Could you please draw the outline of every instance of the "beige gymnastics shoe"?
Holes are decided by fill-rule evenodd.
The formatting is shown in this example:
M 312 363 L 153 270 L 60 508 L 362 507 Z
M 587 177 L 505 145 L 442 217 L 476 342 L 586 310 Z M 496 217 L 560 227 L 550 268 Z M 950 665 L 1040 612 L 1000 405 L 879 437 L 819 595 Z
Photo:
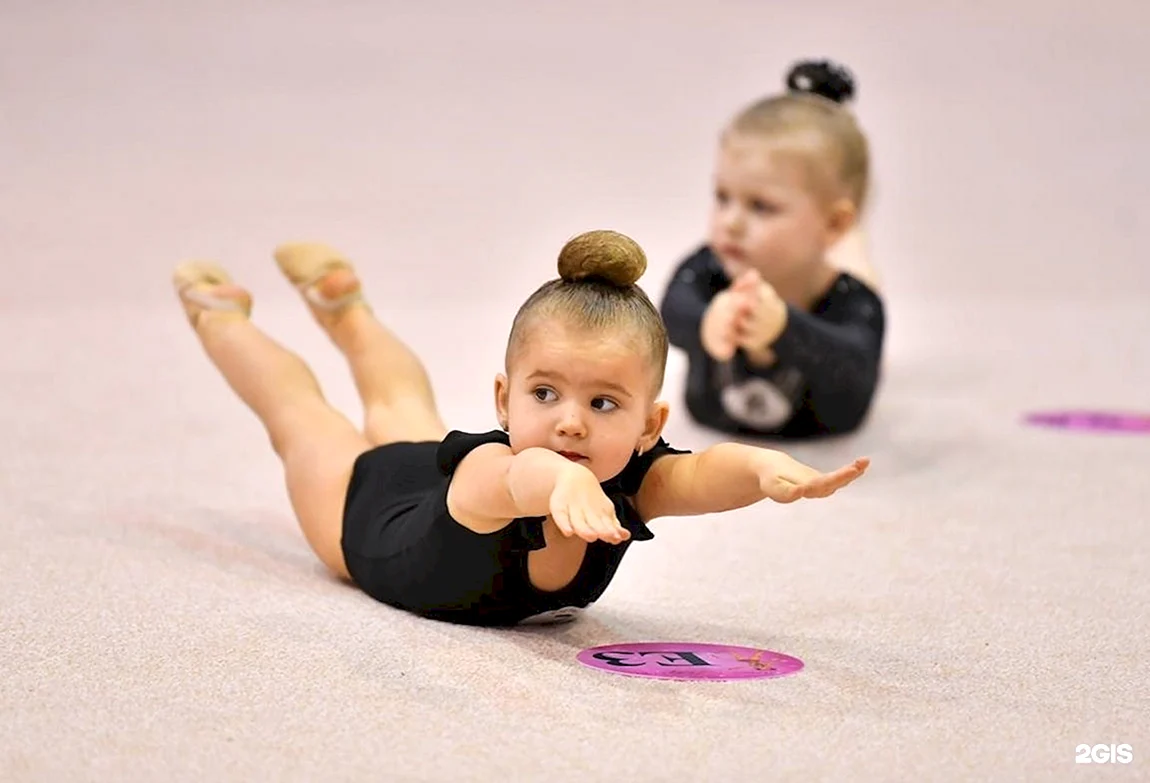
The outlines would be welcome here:
M 251 295 L 247 290 L 235 284 L 229 274 L 218 264 L 211 261 L 195 260 L 182 263 L 174 269 L 172 281 L 190 322 L 194 328 L 204 311 L 229 312 L 249 317 L 252 309 Z
M 319 310 L 330 313 L 340 311 L 353 303 L 363 301 L 361 285 L 352 263 L 343 255 L 333 248 L 322 243 L 295 242 L 282 244 L 275 249 L 274 257 L 280 269 L 287 278 L 301 293 L 306 301 Z

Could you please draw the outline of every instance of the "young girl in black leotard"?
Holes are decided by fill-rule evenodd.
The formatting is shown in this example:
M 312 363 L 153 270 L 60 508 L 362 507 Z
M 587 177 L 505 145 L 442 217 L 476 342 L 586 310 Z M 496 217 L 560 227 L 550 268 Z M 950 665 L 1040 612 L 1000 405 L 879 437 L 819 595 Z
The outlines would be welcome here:
M 669 344 L 660 315 L 636 282 L 646 266 L 643 252 L 631 239 L 612 232 L 590 232 L 568 242 L 559 259 L 560 277 L 541 286 L 516 314 L 507 348 L 505 374 L 497 375 L 495 402 L 501 429 L 481 434 L 446 431 L 421 362 L 371 314 L 351 263 L 329 247 L 313 244 L 284 245 L 274 254 L 283 272 L 301 290 L 315 318 L 347 358 L 365 409 L 362 432 L 327 404 L 312 373 L 299 357 L 273 342 L 250 321 L 251 297 L 212 262 L 191 262 L 176 268 L 175 283 L 188 317 L 207 354 L 236 393 L 262 421 L 285 468 L 288 493 L 306 539 L 326 567 L 379 601 L 431 618 L 481 625 L 509 625 L 590 604 L 606 589 L 631 541 L 653 538 L 647 522 L 661 516 L 706 514 L 770 499 L 780 502 L 827 496 L 860 476 L 869 464 L 865 458 L 825 475 L 775 450 L 725 443 L 694 455 L 671 447 L 661 437 L 669 406 L 658 399 Z
M 764 99 L 741 111 L 722 132 L 715 174 L 715 197 L 707 242 L 677 267 L 660 305 L 672 343 L 687 353 L 686 408 L 695 421 L 723 432 L 787 438 L 803 438 L 849 432 L 861 426 L 871 406 L 878 380 L 885 325 L 884 308 L 857 224 L 866 196 L 869 164 L 867 141 L 844 103 L 854 96 L 854 82 L 848 71 L 828 63 L 801 63 L 788 74 L 789 92 Z

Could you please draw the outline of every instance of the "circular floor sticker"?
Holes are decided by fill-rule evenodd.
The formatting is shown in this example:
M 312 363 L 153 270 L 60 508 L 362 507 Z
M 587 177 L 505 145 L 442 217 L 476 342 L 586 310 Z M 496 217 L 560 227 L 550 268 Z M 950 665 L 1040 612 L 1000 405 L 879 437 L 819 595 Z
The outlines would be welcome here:
M 586 666 L 608 672 L 630 676 L 682 680 L 735 680 L 780 677 L 795 673 L 803 668 L 803 662 L 796 658 L 767 650 L 728 645 L 679 642 L 644 642 L 607 645 L 585 649 L 577 655 L 577 660 Z
M 1055 428 L 1104 432 L 1139 433 L 1145 434 L 1150 433 L 1150 415 L 1096 411 L 1079 411 L 1041 412 L 1028 414 L 1025 419 L 1028 424 Z

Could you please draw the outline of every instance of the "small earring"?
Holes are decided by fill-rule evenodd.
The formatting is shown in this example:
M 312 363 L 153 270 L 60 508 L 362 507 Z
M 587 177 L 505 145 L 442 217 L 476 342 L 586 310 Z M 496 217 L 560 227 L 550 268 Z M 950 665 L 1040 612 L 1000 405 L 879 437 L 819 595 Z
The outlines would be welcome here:
M 500 425 L 501 429 L 505 432 L 509 432 L 508 426 L 506 422 L 501 422 Z

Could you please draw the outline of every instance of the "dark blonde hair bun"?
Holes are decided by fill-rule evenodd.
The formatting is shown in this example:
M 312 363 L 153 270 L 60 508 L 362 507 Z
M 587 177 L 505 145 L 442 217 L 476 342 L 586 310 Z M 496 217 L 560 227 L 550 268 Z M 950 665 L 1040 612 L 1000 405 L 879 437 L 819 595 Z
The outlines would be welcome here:
M 510 375 L 515 361 L 540 324 L 580 330 L 585 333 L 610 335 L 627 339 L 650 364 L 653 393 L 657 393 L 663 382 L 670 341 L 661 314 L 637 282 L 647 269 L 647 258 L 639 244 L 628 236 L 609 230 L 595 230 L 576 235 L 564 245 L 558 256 L 559 278 L 552 278 L 535 290 L 521 306 L 513 321 L 505 356 L 505 364 Z
M 595 230 L 580 234 L 567 242 L 561 250 L 558 260 L 558 272 L 563 281 L 568 283 L 597 280 L 622 288 L 634 285 L 646 271 L 647 261 L 645 253 L 637 242 L 624 234 L 609 230 Z

